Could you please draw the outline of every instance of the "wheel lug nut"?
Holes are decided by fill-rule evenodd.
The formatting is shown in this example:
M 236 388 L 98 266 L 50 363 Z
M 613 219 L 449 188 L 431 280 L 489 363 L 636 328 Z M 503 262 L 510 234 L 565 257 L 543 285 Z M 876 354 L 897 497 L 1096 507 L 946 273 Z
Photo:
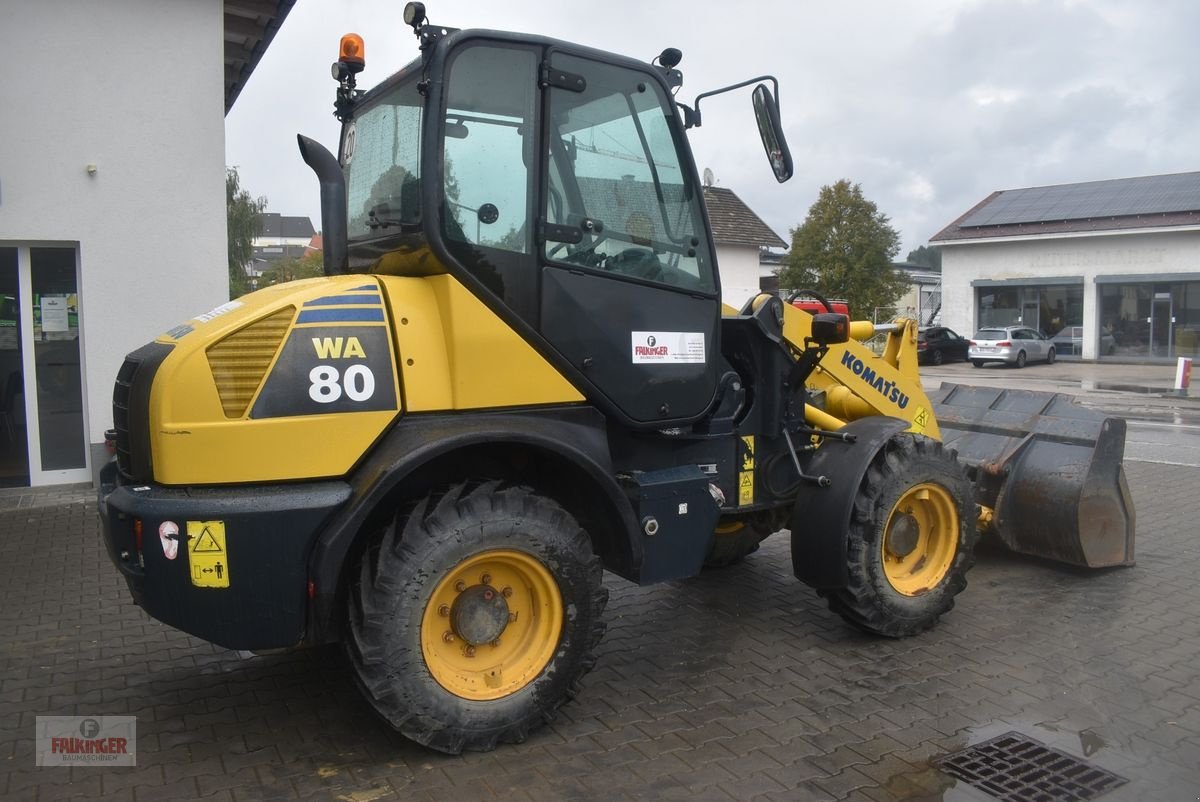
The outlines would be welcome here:
M 515 622 L 517 619 L 517 613 L 515 612 L 510 612 L 509 615 L 509 622 Z
M 476 650 L 474 646 L 468 646 L 464 649 L 464 653 L 466 657 L 471 658 L 475 656 Z
M 499 638 L 495 638 L 490 644 L 493 648 L 499 647 L 501 642 Z
M 513 593 L 513 588 L 505 586 L 501 592 L 504 597 L 507 598 L 511 597 Z
M 447 643 L 453 643 L 455 639 L 453 632 L 449 631 L 445 631 L 443 635 L 443 641 Z
M 485 585 L 489 585 L 491 581 L 491 575 L 486 573 L 481 576 L 481 584 Z
M 448 605 L 441 605 L 438 609 L 438 614 L 443 617 L 448 617 L 450 613 L 450 609 Z
M 466 584 L 462 581 L 460 581 L 455 584 L 455 590 L 460 593 L 466 589 Z

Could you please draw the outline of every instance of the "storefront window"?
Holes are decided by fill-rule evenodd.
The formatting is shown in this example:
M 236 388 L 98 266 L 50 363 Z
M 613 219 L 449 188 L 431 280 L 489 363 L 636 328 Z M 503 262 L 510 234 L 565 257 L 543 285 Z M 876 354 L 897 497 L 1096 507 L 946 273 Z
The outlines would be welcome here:
M 1151 359 L 1172 359 L 1179 356 L 1200 356 L 1200 281 L 1168 284 L 1106 284 L 1101 286 L 1100 302 L 1101 354 Z
M 1048 285 L 1044 286 L 1009 286 L 985 287 L 977 289 L 977 319 L 979 328 L 1022 325 L 1032 328 L 1055 341 L 1056 351 L 1059 356 L 1080 356 L 1082 351 L 1083 301 L 1083 287 L 1079 285 Z

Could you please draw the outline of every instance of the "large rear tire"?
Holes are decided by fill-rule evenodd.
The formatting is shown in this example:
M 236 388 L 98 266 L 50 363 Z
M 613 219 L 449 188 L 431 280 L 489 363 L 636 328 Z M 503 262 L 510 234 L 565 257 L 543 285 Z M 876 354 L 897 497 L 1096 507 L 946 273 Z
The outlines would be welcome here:
M 609 594 L 602 584 L 602 568 L 585 533 L 572 516 L 554 502 L 528 488 L 491 483 L 461 484 L 427 497 L 399 516 L 364 553 L 350 594 L 347 651 L 361 690 L 373 708 L 404 736 L 441 752 L 487 751 L 500 742 L 521 742 L 531 731 L 552 720 L 560 706 L 577 692 L 580 678 L 595 664 L 594 649 L 606 627 L 600 618 Z
M 889 637 L 905 637 L 926 630 L 954 606 L 954 597 L 966 587 L 966 571 L 971 567 L 977 535 L 973 513 L 973 489 L 955 455 L 945 450 L 941 443 L 921 436 L 901 434 L 894 436 L 875 457 L 862 480 L 855 502 L 847 535 L 849 580 L 845 588 L 820 591 L 833 611 L 861 630 Z

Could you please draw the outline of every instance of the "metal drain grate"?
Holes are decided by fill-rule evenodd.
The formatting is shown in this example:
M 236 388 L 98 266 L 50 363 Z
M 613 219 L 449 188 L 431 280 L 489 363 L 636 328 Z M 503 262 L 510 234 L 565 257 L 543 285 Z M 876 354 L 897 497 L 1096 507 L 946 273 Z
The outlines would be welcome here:
M 1052 802 L 1092 800 L 1126 783 L 1126 779 L 1016 732 L 1011 732 L 936 759 L 933 764 L 949 775 L 964 781 L 1005 802 Z

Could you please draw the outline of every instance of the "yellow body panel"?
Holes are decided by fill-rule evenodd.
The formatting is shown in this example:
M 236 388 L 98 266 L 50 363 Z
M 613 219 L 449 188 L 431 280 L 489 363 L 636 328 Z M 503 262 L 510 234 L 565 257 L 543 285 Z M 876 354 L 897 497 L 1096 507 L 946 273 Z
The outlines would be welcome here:
M 374 276 L 352 275 L 292 282 L 274 286 L 243 297 L 188 322 L 193 330 L 174 337 L 165 335 L 157 341 L 174 344 L 174 349 L 157 370 L 151 395 L 150 437 L 155 481 L 170 485 L 264 482 L 345 475 L 394 419 L 399 410 L 252 419 L 245 412 L 241 417 L 227 418 L 215 385 L 207 353 L 209 346 L 289 305 L 301 308 L 306 300 L 377 284 Z M 394 357 L 390 381 L 395 385 Z
M 271 287 L 219 307 L 158 339 L 175 347 L 158 369 L 151 395 L 151 446 L 155 481 L 170 485 L 267 482 L 341 476 L 350 471 L 401 412 L 401 397 L 411 413 L 583 402 L 584 397 L 523 339 L 457 281 L 448 275 L 405 277 L 350 275 L 295 282 Z M 349 335 L 364 329 L 386 329 L 387 357 L 374 351 L 377 382 L 390 382 L 395 403 L 384 409 L 306 414 L 253 415 L 255 407 L 291 340 L 309 359 L 292 383 L 300 396 L 311 390 L 305 373 L 312 364 L 339 369 L 356 363 L 363 346 Z M 351 311 L 366 307 L 353 301 L 378 296 L 383 298 L 383 322 L 301 322 L 305 310 Z M 259 338 L 243 336 L 248 327 L 274 324 L 288 307 L 296 310 L 278 349 L 269 361 L 260 355 Z M 236 375 L 220 368 L 240 340 L 247 342 L 247 356 Z M 227 382 L 237 382 L 238 404 L 220 396 L 213 369 Z M 337 337 L 344 326 L 347 337 Z
M 474 409 L 583 402 L 584 396 L 532 347 L 457 280 L 447 274 L 418 278 L 378 276 L 386 290 L 391 306 L 404 382 L 406 407 L 409 412 Z

